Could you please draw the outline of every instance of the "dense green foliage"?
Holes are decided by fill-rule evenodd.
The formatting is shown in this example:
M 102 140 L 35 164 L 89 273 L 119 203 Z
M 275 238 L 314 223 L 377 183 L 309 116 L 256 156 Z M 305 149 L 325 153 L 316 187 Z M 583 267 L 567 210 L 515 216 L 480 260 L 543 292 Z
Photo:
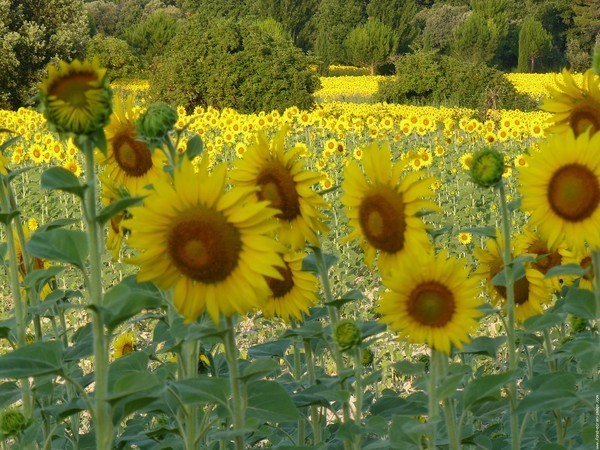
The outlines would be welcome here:
M 356 66 L 366 66 L 370 67 L 371 75 L 374 75 L 376 68 L 386 62 L 391 55 L 392 51 L 396 44 L 396 36 L 391 28 L 377 19 L 373 19 L 363 24 L 359 25 L 354 29 L 350 33 L 344 42 L 349 60 Z
M 36 85 L 41 79 L 49 62 L 64 59 L 70 60 L 84 53 L 88 32 L 86 16 L 81 0 L 66 1 L 60 0 L 0 0 L 0 109 L 15 109 L 26 104 L 36 91 Z
M 394 80 L 381 83 L 378 95 L 379 101 L 414 104 L 433 104 L 447 106 L 460 106 L 479 110 L 484 114 L 489 109 L 511 109 L 530 110 L 537 105 L 528 97 L 517 92 L 512 84 L 504 77 L 502 72 L 481 63 L 466 62 L 450 56 L 441 56 L 434 52 L 419 52 L 396 59 L 397 74 Z
M 202 17 L 188 23 L 172 40 L 164 57 L 158 60 L 156 70 L 151 76 L 151 97 L 177 105 L 182 105 L 190 109 L 199 106 L 231 107 L 243 112 L 277 109 L 281 111 L 293 105 L 306 109 L 311 108 L 314 102 L 312 94 L 317 88 L 319 83 L 317 76 L 308 68 L 309 60 L 291 41 L 275 38 L 258 25 L 245 25 L 226 20 L 214 21 L 210 27 L 204 27 Z
M 521 27 L 519 34 L 519 53 L 518 70 L 521 72 L 534 72 L 536 67 L 535 64 L 540 55 L 547 53 L 551 46 L 551 37 L 548 32 L 544 29 L 542 23 L 533 18 L 526 18 Z
M 126 41 L 112 36 L 106 36 L 98 34 L 88 41 L 87 52 L 87 57 L 98 57 L 101 66 L 108 68 L 108 75 L 112 81 L 116 79 L 139 77 L 140 62 Z

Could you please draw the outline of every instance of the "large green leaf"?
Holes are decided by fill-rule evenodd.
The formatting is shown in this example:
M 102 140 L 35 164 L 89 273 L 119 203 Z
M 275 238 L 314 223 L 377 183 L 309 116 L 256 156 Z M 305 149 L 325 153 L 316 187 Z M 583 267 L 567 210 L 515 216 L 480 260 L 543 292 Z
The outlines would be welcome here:
M 600 318 L 600 311 L 593 293 L 588 290 L 570 287 L 566 296 L 564 310 L 574 315 L 585 319 L 592 320 Z
M 159 290 L 151 283 L 138 283 L 135 278 L 135 275 L 131 275 L 105 293 L 103 308 L 105 325 L 110 329 L 114 329 L 120 324 L 139 313 L 145 309 L 154 308 L 158 308 L 164 303 Z
M 468 409 L 481 402 L 492 400 L 494 400 L 500 397 L 500 389 L 516 378 L 518 373 L 517 371 L 503 373 L 483 376 L 472 381 L 465 387 L 464 396 L 464 408 Z
M 79 180 L 70 170 L 60 167 L 53 167 L 43 171 L 41 178 L 41 185 L 42 189 L 53 189 L 60 190 L 71 193 L 83 199 L 84 187 Z
M 66 268 L 63 266 L 52 266 L 46 269 L 40 269 L 34 270 L 30 273 L 27 274 L 24 280 L 24 286 L 26 289 L 30 289 L 34 288 L 38 293 L 43 286 L 51 280 Z
M 240 376 L 240 379 L 246 382 L 257 379 L 263 378 L 272 374 L 280 370 L 280 366 L 278 362 L 271 358 L 260 358 L 250 363 L 245 367 L 244 367 Z
M 13 382 L 2 382 L 0 385 L 0 408 L 4 408 L 16 402 L 21 396 L 21 391 L 17 383 Z
M 247 385 L 248 399 L 248 405 L 246 412 L 246 417 L 255 417 L 263 421 L 280 423 L 285 422 L 291 422 L 299 419 L 300 415 L 293 402 L 290 395 L 279 383 L 272 381 L 259 380 L 251 382 Z
M 177 392 L 182 401 L 186 404 L 195 404 L 202 405 L 215 403 L 223 406 L 227 406 L 229 393 L 229 381 L 225 378 L 210 377 L 205 375 L 200 375 L 195 378 L 175 382 L 171 385 Z
M 57 228 L 45 231 L 36 231 L 27 244 L 27 249 L 31 255 L 42 259 L 67 263 L 75 266 L 83 270 L 88 253 L 88 246 L 87 237 L 84 232 L 76 230 L 69 230 L 61 228 Z
M 493 338 L 485 336 L 481 336 L 472 340 L 469 344 L 465 345 L 461 351 L 458 351 L 458 353 L 472 354 L 477 354 L 489 356 L 495 358 L 499 347 L 505 342 L 506 338 L 505 336 L 500 336 Z
M 53 373 L 59 373 L 62 368 L 62 357 L 63 347 L 61 342 L 55 341 L 49 341 L 45 342 L 39 342 L 24 346 L 6 354 L 0 356 L 0 378 L 20 379 L 21 378 L 37 376 Z
M 143 197 L 125 197 L 114 202 L 102 209 L 102 210 L 96 219 L 99 224 L 103 225 L 114 216 L 132 206 L 136 205 L 141 204 Z

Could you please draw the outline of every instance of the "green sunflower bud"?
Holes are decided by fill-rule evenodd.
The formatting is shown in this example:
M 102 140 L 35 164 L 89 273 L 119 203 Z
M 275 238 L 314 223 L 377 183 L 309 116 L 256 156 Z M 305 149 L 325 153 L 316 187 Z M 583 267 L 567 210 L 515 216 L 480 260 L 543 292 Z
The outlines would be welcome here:
M 361 353 L 361 361 L 363 366 L 369 366 L 373 363 L 374 357 L 374 353 L 368 348 L 364 348 Z
M 27 426 L 27 420 L 23 413 L 17 410 L 10 409 L 3 412 L 0 417 L 0 430 L 4 435 L 9 436 L 15 436 L 21 433 Z
M 334 331 L 334 337 L 339 346 L 342 351 L 348 350 L 354 347 L 360 343 L 361 339 L 361 333 L 360 329 L 357 324 L 353 321 L 348 320 L 344 320 L 339 322 Z
M 486 148 L 475 153 L 472 160 L 470 172 L 473 182 L 480 186 L 485 188 L 494 186 L 501 180 L 504 170 L 504 159 L 500 152 L 491 148 Z
M 138 133 L 148 141 L 155 141 L 163 139 L 173 127 L 177 121 L 178 116 L 176 111 L 174 109 L 163 103 L 157 103 L 149 106 L 148 108 L 139 118 L 136 125 Z
M 570 324 L 574 333 L 578 333 L 582 332 L 586 329 L 588 325 L 588 321 L 586 319 L 576 316 L 572 315 L 571 317 L 570 315 Z

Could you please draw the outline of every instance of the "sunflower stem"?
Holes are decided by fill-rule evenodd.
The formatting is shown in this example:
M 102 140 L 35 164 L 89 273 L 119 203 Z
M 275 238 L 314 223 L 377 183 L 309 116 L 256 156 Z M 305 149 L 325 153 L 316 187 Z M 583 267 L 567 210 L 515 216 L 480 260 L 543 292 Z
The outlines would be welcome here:
M 337 307 L 333 305 L 334 298 L 332 293 L 328 275 L 328 269 L 322 252 L 319 247 L 313 246 L 312 249 L 315 256 L 316 264 L 322 284 L 329 317 L 331 321 L 332 336 L 335 329 L 339 321 L 339 312 Z M 344 362 L 336 340 L 332 338 L 331 343 L 331 349 L 336 366 L 336 370 L 339 377 L 344 368 Z M 343 423 L 349 423 L 351 419 L 350 416 L 350 410 L 348 401 L 343 401 L 342 405 L 343 419 Z M 352 448 L 352 442 L 348 439 L 344 439 L 344 448 L 348 450 Z M 340 385 L 342 390 L 346 390 L 346 382 L 340 378 Z
M 295 340 L 293 349 L 294 353 L 294 377 L 297 382 L 301 385 L 302 371 L 300 347 L 302 343 L 299 335 Z M 304 417 L 300 417 L 298 420 L 298 434 L 297 445 L 300 446 L 304 445 L 305 441 L 305 424 Z M 296 322 L 292 320 L 292 328 L 297 328 Z
M 429 443 L 428 448 L 434 450 L 436 449 L 436 422 L 438 418 L 439 408 L 437 397 L 437 382 L 439 367 L 438 355 L 436 350 L 432 348 L 431 351 L 429 371 L 430 373 L 428 391 L 428 406 L 429 438 Z
M 506 293 L 508 322 L 506 330 L 507 336 L 509 371 L 516 371 L 518 367 L 515 336 L 515 309 L 514 286 L 514 276 L 512 264 L 510 212 L 508 208 L 504 183 L 500 180 L 498 187 L 502 225 L 502 232 L 504 240 L 503 256 L 504 266 L 504 275 L 506 287 Z M 509 383 L 508 388 L 510 400 L 510 409 L 511 442 L 513 450 L 520 450 L 519 427 L 519 423 L 517 411 L 517 383 L 516 378 Z
M 363 396 L 362 373 L 362 362 L 361 349 L 358 345 L 354 347 L 354 355 L 355 389 L 355 423 L 358 428 L 362 428 L 362 416 Z M 355 449 L 360 450 L 361 446 L 361 435 L 355 436 L 354 445 Z
M 83 210 L 89 248 L 89 282 L 87 287 L 89 294 L 89 305 L 91 312 L 93 332 L 93 344 L 95 367 L 95 389 L 94 393 L 95 413 L 95 426 L 96 446 L 97 450 L 108 450 L 112 449 L 113 434 L 112 413 L 110 404 L 108 400 L 108 338 L 105 332 L 102 313 L 103 301 L 102 274 L 102 263 L 101 259 L 103 244 L 102 230 L 96 219 L 98 203 L 97 199 L 96 170 L 94 159 L 94 144 L 89 141 L 85 141 L 80 145 L 85 157 L 85 187 L 83 201 Z
M 311 423 L 313 434 L 313 445 L 316 446 L 321 443 L 321 416 L 318 408 L 315 404 L 310 406 L 311 416 Z M 310 386 L 316 385 L 316 378 L 315 367 L 311 345 L 309 340 L 303 339 L 305 354 Z
M 600 311 L 600 250 L 593 250 L 592 253 L 592 268 L 594 276 L 593 288 L 594 292 L 596 306 L 595 311 Z M 599 319 L 594 319 L 592 329 L 597 330 L 600 323 Z
M 12 220 L 5 225 L 6 233 L 6 237 L 9 260 L 9 280 L 12 293 L 15 312 L 15 316 L 17 328 L 17 343 L 19 349 L 27 345 L 26 338 L 26 309 L 27 305 L 21 295 L 21 287 L 19 279 L 19 264 L 16 249 L 15 238 L 12 226 Z M 26 378 L 20 380 L 24 413 L 27 418 L 31 419 L 33 415 L 33 397 L 31 391 L 29 380 Z M 2 212 L 5 214 L 12 212 L 7 193 L 7 182 L 3 177 L 0 181 L 0 200 L 2 208 Z
M 182 354 L 184 371 L 183 378 L 187 379 L 191 379 L 195 378 L 197 374 L 198 356 L 198 340 L 184 341 L 182 347 Z M 197 406 L 192 404 L 185 405 L 185 434 L 184 438 L 185 442 L 185 448 L 188 450 L 192 450 L 197 448 L 196 442 L 198 414 Z
M 229 378 L 233 402 L 233 427 L 235 434 L 235 444 L 236 450 L 243 450 L 245 445 L 244 440 L 244 433 L 243 429 L 244 423 L 244 414 L 245 406 L 242 392 L 242 388 L 239 377 L 238 356 L 238 350 L 235 338 L 235 323 L 232 317 L 226 317 L 227 331 L 225 335 L 225 344 L 226 358 L 229 370 Z

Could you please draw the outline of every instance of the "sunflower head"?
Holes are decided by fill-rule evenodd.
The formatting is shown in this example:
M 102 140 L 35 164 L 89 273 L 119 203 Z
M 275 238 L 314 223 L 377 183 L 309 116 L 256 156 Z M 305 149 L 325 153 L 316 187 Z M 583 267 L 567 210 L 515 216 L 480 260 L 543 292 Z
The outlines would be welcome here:
M 472 180 L 481 187 L 488 188 L 496 185 L 502 178 L 504 171 L 504 159 L 500 152 L 495 149 L 490 148 L 486 148 L 475 153 L 471 162 L 470 169 Z
M 137 122 L 137 131 L 144 139 L 150 142 L 160 142 L 174 126 L 177 121 L 178 116 L 176 110 L 163 103 L 157 103 L 149 106 L 147 109 L 139 118 Z
M 133 332 L 125 332 L 117 337 L 114 342 L 114 350 L 113 355 L 115 359 L 119 358 L 123 356 L 136 350 L 135 345 L 135 338 Z
M 58 69 L 54 65 L 49 65 L 47 78 L 40 83 L 38 96 L 40 110 L 46 118 L 50 129 L 62 135 L 91 135 L 100 131 L 108 123 L 111 112 L 112 93 L 105 68 L 100 68 L 98 59 L 96 58 L 91 61 L 86 60 L 82 61 L 76 60 L 70 63 L 60 61 Z

